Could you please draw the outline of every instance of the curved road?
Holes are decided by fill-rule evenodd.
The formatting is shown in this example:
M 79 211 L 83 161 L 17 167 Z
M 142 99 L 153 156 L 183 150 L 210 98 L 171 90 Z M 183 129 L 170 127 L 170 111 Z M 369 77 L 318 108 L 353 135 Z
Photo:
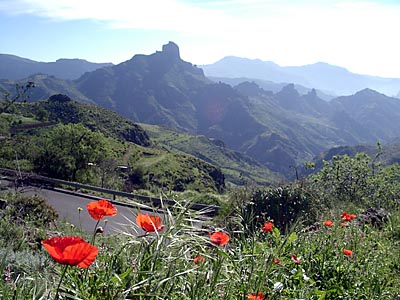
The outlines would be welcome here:
M 68 222 L 88 232 L 93 232 L 95 226 L 97 221 L 91 218 L 86 209 L 87 204 L 92 201 L 96 201 L 101 198 L 93 199 L 85 196 L 68 192 L 67 193 L 55 190 L 45 189 L 40 189 L 32 187 L 23 192 L 30 195 L 37 195 L 46 199 L 48 203 L 55 208 L 59 215 L 60 219 L 64 219 Z M 107 225 L 102 219 L 98 225 L 104 228 L 104 234 L 112 234 L 124 232 L 137 235 L 145 233 L 136 226 L 136 219 L 138 208 L 128 207 L 125 205 L 120 205 L 110 200 L 118 210 L 117 216 L 111 217 L 105 217 L 104 219 L 108 220 Z M 83 208 L 79 214 L 78 208 Z

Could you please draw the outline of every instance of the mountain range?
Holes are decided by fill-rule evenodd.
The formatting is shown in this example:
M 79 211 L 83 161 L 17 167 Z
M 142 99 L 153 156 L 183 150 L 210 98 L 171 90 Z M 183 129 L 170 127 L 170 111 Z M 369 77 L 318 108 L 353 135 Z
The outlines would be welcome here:
M 12 91 L 13 84 L 34 81 L 37 86 L 32 92 L 31 101 L 44 99 L 57 91 L 65 94 L 78 101 L 92 103 L 111 109 L 133 121 L 148 124 L 166 126 L 174 130 L 203 136 L 220 142 L 226 147 L 248 156 L 258 164 L 289 179 L 294 175 L 293 169 L 306 160 L 310 160 L 321 152 L 342 145 L 374 144 L 378 141 L 389 143 L 400 136 L 400 100 L 365 87 L 351 95 L 335 97 L 329 101 L 320 97 L 322 91 L 312 88 L 306 88 L 310 82 L 299 82 L 304 88 L 292 83 L 281 85 L 280 89 L 267 90 L 253 80 L 248 81 L 244 78 L 232 86 L 221 81 L 214 81 L 205 76 L 203 69 L 181 59 L 178 46 L 171 41 L 160 50 L 150 55 L 135 55 L 132 59 L 117 65 L 109 65 L 84 74 L 77 79 L 71 80 L 64 80 L 48 75 L 34 75 L 22 80 L 0 80 L 0 87 Z M 350 72 L 336 67 L 319 64 L 308 68 L 307 72 L 297 68 L 290 68 L 283 72 L 280 67 L 272 63 L 268 63 L 270 75 L 279 80 L 287 81 L 283 76 L 285 72 L 292 74 L 292 79 L 316 76 L 318 70 L 330 70 L 334 73 L 321 73 L 319 82 L 327 82 L 330 74 L 332 84 L 345 81 L 339 74 L 346 74 L 353 78 Z M 251 79 L 263 74 L 261 66 L 257 74 L 252 74 Z M 244 64 L 236 72 L 247 70 Z M 252 64 L 260 66 L 260 61 L 252 61 Z M 230 77 L 225 74 L 214 74 L 225 78 Z M 314 87 L 327 91 L 326 86 Z M 238 73 L 231 73 L 232 76 L 244 76 Z M 208 75 L 211 70 L 205 67 L 205 71 Z M 196 156 L 196 151 L 192 150 L 192 154 Z M 195 140 L 188 139 L 189 144 Z M 239 59 L 243 64 L 247 61 Z
M 14 80 L 23 79 L 32 75 L 40 73 L 54 76 L 63 79 L 76 79 L 86 72 L 89 72 L 101 67 L 113 65 L 110 63 L 94 63 L 81 59 L 60 59 L 55 62 L 40 62 L 8 54 L 0 54 L 0 79 L 7 79 Z
M 251 59 L 229 56 L 220 60 L 213 64 L 200 66 L 204 71 L 205 75 L 209 77 L 258 79 L 270 81 L 277 83 L 294 83 L 305 87 L 318 89 L 329 95 L 337 96 L 346 95 L 350 95 L 362 89 L 367 88 L 373 89 L 390 96 L 397 96 L 400 92 L 400 78 L 387 78 L 357 74 L 351 72 L 344 68 L 328 64 L 323 62 L 302 66 L 292 66 L 282 67 L 270 61 L 264 61 L 257 59 Z

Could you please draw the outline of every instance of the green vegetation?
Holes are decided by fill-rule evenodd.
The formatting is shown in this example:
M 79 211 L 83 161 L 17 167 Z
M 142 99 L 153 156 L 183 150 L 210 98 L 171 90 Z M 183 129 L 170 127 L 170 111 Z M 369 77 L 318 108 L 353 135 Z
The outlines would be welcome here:
M 15 103 L 11 112 L 0 115 L 3 142 L 0 147 L 0 167 L 36 172 L 46 176 L 130 192 L 140 189 L 146 189 L 158 196 L 162 193 L 189 190 L 218 193 L 223 192 L 225 187 L 224 176 L 219 169 L 197 158 L 181 153 L 173 153 L 161 147 L 152 146 L 147 134 L 141 127 L 129 120 L 120 116 L 115 113 L 93 105 L 80 104 L 63 95 L 53 95 L 49 100 L 32 103 Z
M 243 185 L 250 182 L 262 185 L 268 185 L 283 180 L 279 175 L 272 172 L 255 160 L 239 152 L 227 148 L 222 141 L 207 138 L 203 135 L 193 135 L 175 130 L 166 127 L 146 124 L 140 124 L 146 131 L 153 143 L 167 148 L 168 150 L 180 153 L 181 152 L 192 155 L 212 164 L 213 165 L 219 167 L 226 177 L 226 182 L 236 185 Z
M 136 214 L 126 224 L 127 232 L 139 232 L 133 235 L 127 233 L 109 236 L 91 236 L 78 228 L 46 221 L 54 214 L 37 214 L 34 221 L 31 215 L 23 220 L 15 214 L 18 195 L 4 194 L 8 201 L 7 207 L 0 211 L 3 220 L 0 225 L 2 235 L 0 271 L 3 275 L 0 281 L 0 295 L 2 299 L 55 299 L 57 295 L 65 299 L 255 299 L 250 296 L 258 294 L 259 299 L 306 299 L 319 300 L 354 299 L 400 299 L 400 281 L 400 208 L 398 196 L 400 166 L 377 167 L 377 160 L 360 153 L 354 159 L 344 155 L 326 163 L 318 173 L 293 184 L 263 189 L 244 187 L 231 193 L 230 208 L 225 208 L 223 214 L 211 219 L 177 205 L 166 209 L 156 230 L 135 222 Z M 71 265 L 66 267 L 54 261 L 40 244 L 43 240 L 55 235 L 68 236 L 81 236 L 99 249 L 99 253 L 87 270 Z M 229 235 L 229 243 L 210 240 L 209 234 L 222 230 Z M 41 201 L 24 199 L 32 205 L 30 211 L 35 212 L 34 205 L 43 206 Z M 28 238 L 24 232 L 37 232 L 34 239 Z M 11 244 L 2 241 L 12 235 L 16 237 Z M 271 221 L 275 226 L 263 224 Z M 146 233 L 138 227 L 148 228 Z

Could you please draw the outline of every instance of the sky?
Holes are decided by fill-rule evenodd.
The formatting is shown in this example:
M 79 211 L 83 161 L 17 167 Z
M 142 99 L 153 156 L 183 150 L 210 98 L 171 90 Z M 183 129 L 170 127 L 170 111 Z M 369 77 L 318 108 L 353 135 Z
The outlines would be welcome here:
M 0 0 L 0 53 L 11 54 L 38 61 L 48 62 L 63 58 L 79 58 L 94 62 L 111 62 L 115 64 L 128 60 L 136 54 L 151 54 L 161 49 L 163 44 L 173 41 L 179 46 L 182 59 L 197 65 L 212 64 L 226 56 L 235 56 L 274 62 L 282 66 L 296 66 L 322 62 L 343 67 L 354 73 L 386 77 L 400 78 L 400 39 L 397 34 L 400 27 L 400 0 L 356 0 L 352 1 L 334 0 L 142 0 Z

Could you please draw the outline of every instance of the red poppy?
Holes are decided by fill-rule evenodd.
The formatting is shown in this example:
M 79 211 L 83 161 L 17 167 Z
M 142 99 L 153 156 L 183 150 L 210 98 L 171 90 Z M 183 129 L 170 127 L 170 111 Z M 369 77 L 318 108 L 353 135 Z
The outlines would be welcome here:
M 88 243 L 80 237 L 72 236 L 68 236 L 66 237 L 55 237 L 44 240 L 41 243 L 46 249 L 54 260 L 59 263 L 65 265 L 77 266 L 81 268 L 87 268 L 93 263 L 97 256 L 98 252 L 98 248 L 95 246 Z
M 229 242 L 229 238 L 230 239 L 228 234 L 221 232 L 216 232 L 212 234 L 210 234 L 210 238 L 212 243 L 220 246 L 223 245 L 227 244 Z
M 151 215 L 138 213 L 136 220 L 137 225 L 147 232 L 157 232 L 162 230 L 162 229 L 166 226 L 162 225 L 162 221 L 160 217 Z
M 282 263 L 281 262 L 279 258 L 274 258 L 273 263 L 278 264 Z
M 100 199 L 102 200 L 90 202 L 87 206 L 87 209 L 89 214 L 92 218 L 96 220 L 100 220 L 104 218 L 104 216 L 114 216 L 117 214 L 117 210 L 113 205 L 113 204 L 106 200 Z
M 293 254 L 291 258 L 293 259 L 291 260 L 297 264 L 300 264 L 300 258 L 299 260 L 295 254 Z
M 205 258 L 203 256 L 199 255 L 198 255 L 194 257 L 193 261 L 195 264 L 199 264 L 205 261 Z
M 261 292 L 257 292 L 259 293 L 249 294 L 247 295 L 248 299 L 253 300 L 264 300 L 265 298 L 264 294 Z
M 353 253 L 353 251 L 348 249 L 344 249 L 343 252 L 343 254 L 347 256 L 351 256 Z
M 356 215 L 355 214 L 351 214 L 349 215 L 351 220 L 355 219 L 356 217 Z
M 325 226 L 329 227 L 333 226 L 333 222 L 330 220 L 326 220 L 324 223 Z
M 341 216 L 339 217 L 344 221 L 349 222 L 357 217 L 356 216 L 355 214 L 348 214 L 347 212 L 343 212 Z
M 261 232 L 271 232 L 272 234 L 273 230 L 274 224 L 271 222 L 265 222 L 261 230 L 263 231 Z

